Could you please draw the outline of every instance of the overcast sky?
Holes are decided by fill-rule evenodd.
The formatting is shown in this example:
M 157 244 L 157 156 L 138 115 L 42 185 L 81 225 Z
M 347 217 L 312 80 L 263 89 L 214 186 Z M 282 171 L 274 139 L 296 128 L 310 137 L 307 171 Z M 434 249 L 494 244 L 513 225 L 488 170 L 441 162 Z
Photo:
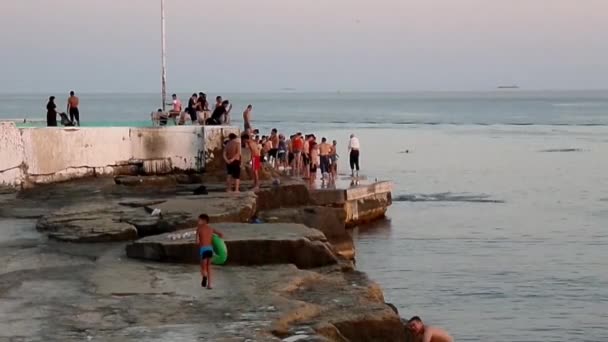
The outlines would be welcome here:
M 608 89 L 608 0 L 297 0 L 166 0 L 169 92 L 202 90 L 243 92 L 276 91 L 282 88 L 294 88 L 301 91 L 350 91 L 489 90 L 499 85 L 517 84 L 526 89 Z M 81 92 L 104 91 L 153 92 L 160 88 L 160 0 L 0 0 L 0 92 L 59 92 L 74 88 Z

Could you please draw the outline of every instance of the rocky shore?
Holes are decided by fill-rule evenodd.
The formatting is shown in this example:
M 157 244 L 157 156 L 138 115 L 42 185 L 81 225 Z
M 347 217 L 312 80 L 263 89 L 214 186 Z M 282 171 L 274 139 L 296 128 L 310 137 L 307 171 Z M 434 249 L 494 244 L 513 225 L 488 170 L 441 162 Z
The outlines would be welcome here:
M 169 176 L 164 177 L 96 178 L 42 186 L 17 193 L 0 193 L 0 297 L 0 340 L 19 341 L 94 341 L 123 340 L 168 341 L 407 341 L 401 318 L 385 302 L 380 287 L 354 268 L 355 249 L 346 226 L 382 218 L 390 202 L 390 191 L 384 183 L 366 185 L 358 188 L 320 193 L 295 180 L 283 179 L 280 185 L 267 183 L 256 193 L 225 194 L 221 184 L 210 182 L 202 190 L 198 178 Z M 227 266 L 215 267 L 214 290 L 200 289 L 196 249 L 193 238 L 187 238 L 201 212 L 209 213 L 213 226 L 225 233 L 229 254 Z

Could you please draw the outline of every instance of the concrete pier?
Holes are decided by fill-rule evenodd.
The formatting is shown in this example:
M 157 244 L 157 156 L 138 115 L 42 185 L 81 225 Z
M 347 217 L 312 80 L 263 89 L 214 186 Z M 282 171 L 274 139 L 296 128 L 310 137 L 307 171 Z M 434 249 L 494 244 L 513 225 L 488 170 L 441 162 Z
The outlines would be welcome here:
M 388 208 L 392 203 L 392 183 L 388 181 L 380 181 L 369 184 L 358 185 L 340 189 L 321 189 L 311 190 L 310 195 L 314 204 L 321 206 L 339 207 L 344 209 L 345 215 L 345 223 L 349 227 L 367 223 L 384 217 Z

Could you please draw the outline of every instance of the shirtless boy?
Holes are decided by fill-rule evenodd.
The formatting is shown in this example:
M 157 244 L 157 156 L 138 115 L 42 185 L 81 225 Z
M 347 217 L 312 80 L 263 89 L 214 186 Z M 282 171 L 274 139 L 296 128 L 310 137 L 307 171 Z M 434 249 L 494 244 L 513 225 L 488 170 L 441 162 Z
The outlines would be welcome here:
M 332 150 L 330 154 L 331 164 L 331 175 L 334 180 L 337 176 L 338 159 L 339 157 L 337 153 L 337 141 L 333 140 L 332 146 Z
M 262 146 L 254 139 L 250 139 L 248 134 L 243 135 L 243 140 L 245 141 L 246 145 L 250 150 L 251 154 L 251 162 L 254 184 L 253 191 L 259 190 L 259 171 L 261 168 L 261 152 Z
M 453 338 L 444 330 L 436 327 L 429 326 L 425 326 L 420 317 L 414 316 L 409 320 L 407 325 L 409 329 L 417 339 L 417 341 L 426 342 L 453 342 Z
M 232 133 L 229 136 L 229 140 L 226 144 L 224 148 L 223 157 L 226 164 L 227 170 L 227 191 L 229 192 L 233 191 L 232 187 L 234 184 L 234 191 L 239 193 L 240 184 L 241 162 L 241 143 L 237 138 L 236 134 Z
M 212 237 L 215 234 L 223 238 L 223 234 L 209 226 L 209 218 L 207 214 L 201 214 L 198 219 L 196 235 L 196 241 L 199 248 L 200 268 L 202 279 L 201 285 L 203 288 L 212 289 L 211 282 L 211 260 L 213 256 Z

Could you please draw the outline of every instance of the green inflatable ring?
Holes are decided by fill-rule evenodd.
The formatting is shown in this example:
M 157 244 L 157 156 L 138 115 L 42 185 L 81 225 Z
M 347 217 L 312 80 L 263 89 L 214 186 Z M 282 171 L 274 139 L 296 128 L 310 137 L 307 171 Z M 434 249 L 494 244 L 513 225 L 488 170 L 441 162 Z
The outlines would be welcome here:
M 217 265 L 222 265 L 226 263 L 228 257 L 227 248 L 225 242 L 220 237 L 213 233 L 212 240 L 212 245 L 214 254 L 212 260 L 212 264 Z

